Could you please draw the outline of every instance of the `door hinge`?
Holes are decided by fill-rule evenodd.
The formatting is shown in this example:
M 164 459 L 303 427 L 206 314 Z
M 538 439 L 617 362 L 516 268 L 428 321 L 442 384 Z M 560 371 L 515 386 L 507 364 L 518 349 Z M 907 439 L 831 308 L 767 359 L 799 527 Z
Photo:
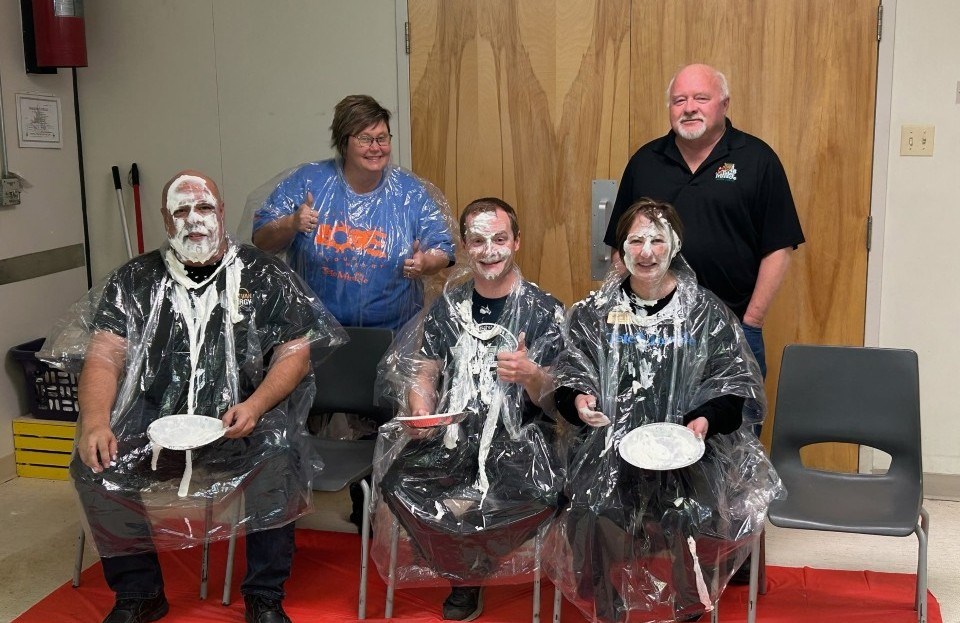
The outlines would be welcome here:
M 405 21 L 404 26 L 404 47 L 406 55 L 410 55 L 411 50 L 410 35 L 410 23 Z
M 868 216 L 867 219 L 866 244 L 866 248 L 869 253 L 872 247 L 872 232 L 873 220 L 872 216 Z
M 877 41 L 880 42 L 882 37 L 883 23 L 883 7 L 882 2 L 878 5 L 877 18 Z

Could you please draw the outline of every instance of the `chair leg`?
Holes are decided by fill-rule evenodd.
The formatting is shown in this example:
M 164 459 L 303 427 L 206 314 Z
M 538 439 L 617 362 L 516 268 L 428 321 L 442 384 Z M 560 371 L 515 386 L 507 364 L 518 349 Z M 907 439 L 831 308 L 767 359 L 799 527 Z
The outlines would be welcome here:
M 229 606 L 231 599 L 233 568 L 238 529 L 236 522 L 234 522 L 229 540 L 224 582 L 222 597 L 221 602 L 223 606 Z
M 558 586 L 554 585 L 553 615 L 552 623 L 560 623 L 561 617 L 562 594 Z
M 370 486 L 363 478 L 360 482 L 363 495 L 362 524 L 361 522 L 361 565 L 358 612 L 358 619 L 363 620 L 366 618 L 366 607 L 368 572 L 369 546 L 370 526 L 370 503 L 371 493 Z
M 748 606 L 748 615 L 747 619 L 748 623 L 755 623 L 757 612 L 757 603 L 759 572 L 759 565 L 755 563 L 759 560 L 760 550 L 760 540 L 758 537 L 753 544 L 751 557 L 754 564 L 751 564 Z
M 397 555 L 399 535 L 399 525 L 397 519 L 393 516 L 391 528 L 391 536 L 390 557 L 387 592 L 385 612 L 385 618 L 392 618 L 394 601 L 394 594 L 396 583 L 396 573 Z
M 764 528 L 760 536 L 760 541 L 759 556 L 755 559 L 751 559 L 751 564 L 759 564 L 759 572 L 758 581 L 759 579 L 758 592 L 761 595 L 765 595 L 767 591 L 766 564 L 765 559 L 765 540 L 766 532 Z
M 918 539 L 918 555 L 917 582 L 915 602 L 915 607 L 918 613 L 918 623 L 926 623 L 927 619 L 927 551 L 929 527 L 929 513 L 921 506 L 920 513 L 920 519 L 919 526 L 915 529 Z
M 533 589 L 533 604 L 532 619 L 533 623 L 540 623 L 541 610 L 540 606 L 541 594 L 541 534 L 539 530 L 534 540 L 535 556 L 534 578 Z
M 228 549 L 223 590 L 221 602 L 223 606 L 228 606 L 231 600 L 232 580 L 233 576 L 235 552 L 241 513 L 245 505 L 245 501 L 242 492 L 236 502 L 235 511 L 231 528 L 231 533 L 228 545 Z
M 72 584 L 74 588 L 79 587 L 80 583 L 80 577 L 82 568 L 85 544 L 85 532 L 83 527 L 81 524 L 77 540 L 77 546 L 76 550 Z
M 716 571 L 713 578 L 712 587 L 712 594 L 716 596 L 716 600 L 713 604 L 713 607 L 711 611 L 711 623 L 719 623 L 719 602 L 720 598 L 719 581 L 720 571 L 721 567 L 719 563 L 719 551 L 717 557 L 714 563 Z
M 209 546 L 210 542 L 209 535 L 210 524 L 212 523 L 212 501 L 207 499 L 205 508 L 204 519 L 204 527 L 201 566 L 200 587 L 200 599 L 205 601 L 207 595 L 209 564 Z

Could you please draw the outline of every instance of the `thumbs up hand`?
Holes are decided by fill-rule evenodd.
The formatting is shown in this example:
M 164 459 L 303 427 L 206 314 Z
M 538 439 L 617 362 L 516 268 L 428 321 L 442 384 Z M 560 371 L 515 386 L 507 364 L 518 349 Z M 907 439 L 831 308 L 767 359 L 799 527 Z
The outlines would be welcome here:
M 419 240 L 413 241 L 412 256 L 404 260 L 403 276 L 410 279 L 418 279 L 423 275 L 424 265 L 424 254 L 420 249 L 420 244 Z
M 524 331 L 518 334 L 518 347 L 516 351 L 503 351 L 497 354 L 497 373 L 500 380 L 512 383 L 518 383 L 525 386 L 540 375 L 540 369 L 535 362 L 529 359 Z
M 296 231 L 304 233 L 309 233 L 316 229 L 318 222 L 318 212 L 314 209 L 315 201 L 312 193 L 307 191 L 304 203 L 300 204 L 297 210 L 293 215 L 293 220 Z

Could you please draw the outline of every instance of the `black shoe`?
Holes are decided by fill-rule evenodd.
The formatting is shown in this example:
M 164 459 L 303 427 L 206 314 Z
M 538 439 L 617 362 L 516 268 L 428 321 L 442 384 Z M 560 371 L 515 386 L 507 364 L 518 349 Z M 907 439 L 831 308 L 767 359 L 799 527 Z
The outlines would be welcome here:
M 164 594 L 160 593 L 155 597 L 147 599 L 117 599 L 113 608 L 102 623 L 145 623 L 159 620 L 168 613 L 169 605 Z
M 286 614 L 283 609 L 280 600 L 274 600 L 258 595 L 244 595 L 245 609 L 245 617 L 246 623 L 292 623 L 290 618 Z
M 453 587 L 452 592 L 444 602 L 442 609 L 442 616 L 443 620 L 471 621 L 477 618 L 482 612 L 483 604 L 482 587 L 474 586 L 470 587 Z

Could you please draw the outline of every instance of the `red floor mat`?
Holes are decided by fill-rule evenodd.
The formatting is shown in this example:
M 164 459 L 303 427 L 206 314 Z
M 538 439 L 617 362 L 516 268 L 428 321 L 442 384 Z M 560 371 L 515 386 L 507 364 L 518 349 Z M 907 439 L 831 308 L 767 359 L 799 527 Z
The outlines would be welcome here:
M 909 623 L 917 620 L 911 603 L 915 582 L 914 575 L 768 566 L 768 593 L 759 599 L 758 614 L 762 623 L 825 623 L 833 620 L 848 623 Z M 359 572 L 359 536 L 347 534 L 298 529 L 295 562 L 284 605 L 294 623 L 337 623 L 357 620 L 357 591 Z M 220 606 L 227 544 L 219 543 L 212 547 L 208 600 L 199 601 L 200 548 L 160 554 L 171 612 L 162 620 L 166 623 L 243 622 L 243 606 L 238 586 L 243 572 L 243 541 L 237 547 L 237 560 L 231 605 Z M 84 572 L 79 589 L 66 583 L 16 619 L 14 623 L 99 623 L 112 606 L 113 596 L 105 584 L 98 563 Z M 493 586 L 484 595 L 485 608 L 481 620 L 496 623 L 531 621 L 531 589 L 529 585 Z M 440 604 L 448 592 L 445 588 L 398 589 L 393 620 L 420 623 L 440 622 Z M 720 618 L 724 623 L 746 621 L 747 587 L 734 586 L 725 591 L 720 604 Z M 382 621 L 386 588 L 371 564 L 368 598 L 368 621 Z M 542 597 L 542 621 L 550 620 L 553 588 L 546 582 Z M 939 606 L 932 594 L 928 594 L 928 623 L 942 623 Z M 585 620 L 576 609 L 564 601 L 561 620 L 568 623 Z

